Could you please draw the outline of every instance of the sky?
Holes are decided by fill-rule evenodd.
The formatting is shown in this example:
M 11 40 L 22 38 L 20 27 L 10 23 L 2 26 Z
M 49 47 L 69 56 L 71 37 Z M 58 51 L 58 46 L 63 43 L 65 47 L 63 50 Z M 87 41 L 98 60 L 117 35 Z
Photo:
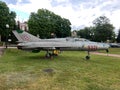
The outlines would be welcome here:
M 41 8 L 47 9 L 62 17 L 70 20 L 71 24 L 72 30 L 77 29 L 75 30 L 83 29 L 81 28 L 92 26 L 93 24 L 92 25 L 93 20 L 94 20 L 100 16 L 104 16 L 103 15 L 110 19 L 110 22 L 115 28 L 116 33 L 117 31 L 120 27 L 120 0 L 1 0 L 3 1 L 7 4 L 11 11 L 15 11 L 17 15 L 16 19 L 22 21 L 20 22 L 26 21 L 28 20 L 31 12 L 35 12 L 36 13 L 38 9 L 43 9 Z

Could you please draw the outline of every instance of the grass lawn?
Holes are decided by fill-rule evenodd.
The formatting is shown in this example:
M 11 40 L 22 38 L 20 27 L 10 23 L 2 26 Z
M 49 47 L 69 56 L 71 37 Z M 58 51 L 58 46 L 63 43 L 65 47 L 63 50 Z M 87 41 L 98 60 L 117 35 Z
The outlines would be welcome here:
M 109 53 L 112 54 L 116 54 L 120 55 L 120 48 L 109 48 Z M 99 52 L 105 53 L 106 53 L 106 52 L 102 50 L 102 51 Z
M 119 54 L 120 56 L 120 48 L 110 48 L 110 53 L 117 54 Z
M 15 49 L 8 49 L 0 59 L 0 90 L 120 90 L 120 58 L 119 58 L 104 56 L 91 55 L 91 60 L 87 61 L 83 58 L 86 56 L 86 52 L 80 52 L 76 51 L 72 52 L 70 51 L 64 52 L 57 57 L 56 56 L 53 60 L 47 59 L 45 59 L 44 56 L 45 52 L 41 52 L 36 54 L 22 51 Z

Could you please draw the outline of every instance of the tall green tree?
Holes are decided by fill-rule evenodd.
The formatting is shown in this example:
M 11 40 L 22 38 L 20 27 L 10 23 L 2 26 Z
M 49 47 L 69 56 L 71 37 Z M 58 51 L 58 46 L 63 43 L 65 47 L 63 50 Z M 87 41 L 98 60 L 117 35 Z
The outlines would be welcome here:
M 93 21 L 94 26 L 95 24 L 94 34 L 95 40 L 100 42 L 101 41 L 105 42 L 107 40 L 114 40 L 115 38 L 114 27 L 111 23 L 110 25 L 110 20 L 105 16 L 101 16 L 97 18 Z
M 16 13 L 12 11 L 11 12 L 5 2 L 0 1 L 0 36 L 4 39 L 2 40 L 6 40 L 3 38 L 6 37 L 6 34 L 11 34 L 11 31 L 14 29 L 15 25 L 15 21 Z M 6 28 L 7 23 L 9 25 L 9 29 Z M 7 32 L 7 30 L 8 30 L 8 31 Z
M 57 15 L 50 11 L 46 9 L 40 9 L 36 12 L 38 13 L 34 13 L 32 12 L 28 21 L 29 31 L 31 33 L 35 35 L 39 35 L 41 39 L 42 38 L 50 38 L 52 33 L 53 33 L 57 36 L 55 37 L 65 37 L 70 36 L 71 28 L 70 26 L 71 24 L 69 20 L 61 17 L 58 15 Z
M 89 27 L 85 27 L 85 28 L 78 31 L 77 34 L 79 36 L 82 38 L 90 39 L 90 31 Z
M 117 39 L 116 39 L 119 44 L 120 42 L 120 30 L 119 28 Z
M 94 30 L 93 32 L 94 28 L 95 27 L 86 27 L 83 29 L 79 29 L 81 30 L 77 31 L 77 35 L 81 37 L 81 38 L 85 38 L 90 40 L 94 40 L 94 35 L 93 37 L 94 33 Z

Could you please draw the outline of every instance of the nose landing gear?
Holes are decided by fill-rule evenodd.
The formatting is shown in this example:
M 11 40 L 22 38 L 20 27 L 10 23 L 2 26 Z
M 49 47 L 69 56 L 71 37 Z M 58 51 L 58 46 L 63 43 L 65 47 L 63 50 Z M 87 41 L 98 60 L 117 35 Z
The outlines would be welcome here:
M 87 56 L 85 57 L 87 61 L 88 60 L 90 59 L 90 56 Z
M 109 51 L 110 50 L 106 49 L 107 55 L 108 56 Z
M 88 50 L 88 54 L 85 58 L 87 59 L 85 60 L 90 60 L 90 52 Z

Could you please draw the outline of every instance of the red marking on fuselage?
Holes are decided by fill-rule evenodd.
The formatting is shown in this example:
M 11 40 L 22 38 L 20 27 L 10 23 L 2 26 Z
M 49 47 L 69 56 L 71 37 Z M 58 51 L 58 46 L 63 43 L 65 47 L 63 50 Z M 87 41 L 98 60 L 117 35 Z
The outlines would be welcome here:
M 95 45 L 88 45 L 88 50 L 97 50 L 97 46 Z

